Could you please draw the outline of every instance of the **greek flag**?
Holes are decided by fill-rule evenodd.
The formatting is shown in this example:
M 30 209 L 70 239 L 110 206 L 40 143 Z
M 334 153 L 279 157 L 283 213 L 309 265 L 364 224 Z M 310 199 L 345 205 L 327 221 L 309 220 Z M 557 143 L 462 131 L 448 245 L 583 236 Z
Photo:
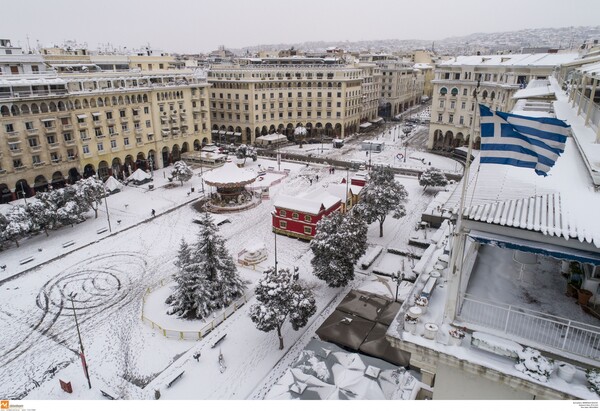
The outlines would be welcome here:
M 533 168 L 537 174 L 545 176 L 565 148 L 566 139 L 568 135 L 570 126 L 558 119 L 545 117 L 541 118 L 527 117 L 498 111 L 494 112 L 487 107 L 480 104 L 481 144 L 481 150 L 480 163 L 503 164 L 527 168 Z

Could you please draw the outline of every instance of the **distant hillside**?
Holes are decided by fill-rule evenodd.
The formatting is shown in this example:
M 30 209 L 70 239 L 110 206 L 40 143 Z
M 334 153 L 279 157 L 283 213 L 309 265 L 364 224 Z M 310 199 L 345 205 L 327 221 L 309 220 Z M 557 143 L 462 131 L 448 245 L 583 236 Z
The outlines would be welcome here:
M 507 51 L 518 52 L 523 48 L 541 47 L 556 48 L 579 47 L 585 40 L 594 39 L 600 39 L 600 26 L 582 27 L 545 28 L 493 33 L 475 33 L 459 37 L 452 37 L 432 42 L 418 39 L 408 40 L 389 39 L 385 40 L 357 41 L 318 41 L 289 44 L 276 44 L 251 46 L 230 50 L 238 55 L 253 54 L 259 51 L 272 51 L 293 48 L 303 51 L 321 52 L 332 46 L 338 47 L 348 51 L 399 52 L 421 49 L 434 49 L 439 54 L 473 54 L 478 51 L 485 53 L 495 53 L 499 51 Z

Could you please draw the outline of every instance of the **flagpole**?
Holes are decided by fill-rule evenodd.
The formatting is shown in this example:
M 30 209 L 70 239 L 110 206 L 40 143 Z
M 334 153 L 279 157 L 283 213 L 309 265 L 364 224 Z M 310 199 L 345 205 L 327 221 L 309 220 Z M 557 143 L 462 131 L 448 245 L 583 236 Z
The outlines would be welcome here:
M 479 80 L 473 94 L 475 100 L 473 118 L 472 122 L 465 166 L 463 176 L 463 180 L 456 224 L 454 228 L 454 232 L 450 234 L 452 242 L 450 263 L 449 267 L 451 268 L 449 281 L 451 290 L 453 284 L 455 293 L 449 292 L 449 298 L 452 298 L 452 294 L 456 296 L 456 300 L 452 301 L 448 300 L 444 315 L 444 318 L 448 321 L 452 321 L 455 317 L 458 310 L 460 288 L 462 272 L 464 248 L 466 237 L 463 227 L 463 218 L 464 208 L 467 192 L 471 162 L 473 143 L 475 136 L 475 127 L 477 116 L 478 108 L 478 96 Z

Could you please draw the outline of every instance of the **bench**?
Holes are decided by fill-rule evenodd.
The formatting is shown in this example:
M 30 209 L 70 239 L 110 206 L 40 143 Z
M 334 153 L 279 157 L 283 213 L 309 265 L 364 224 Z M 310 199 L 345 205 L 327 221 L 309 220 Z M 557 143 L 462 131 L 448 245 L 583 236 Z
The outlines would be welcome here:
M 100 391 L 102 395 L 103 396 L 111 400 L 117 400 L 118 398 L 117 396 L 111 393 L 109 393 L 101 389 Z
M 20 260 L 19 263 L 22 265 L 30 262 L 34 260 L 34 257 L 30 256 L 26 258 Z
M 182 372 L 178 374 L 178 375 L 167 384 L 168 389 L 169 388 L 176 382 L 181 378 L 184 373 L 184 371 L 180 371 Z
M 214 348 L 220 343 L 224 340 L 227 335 L 228 334 L 225 334 L 222 336 L 216 341 L 211 345 L 211 348 Z
M 437 279 L 434 277 L 430 277 L 427 281 L 420 295 L 425 297 L 430 298 L 431 295 L 435 286 Z
M 70 246 L 74 245 L 74 241 L 72 240 L 67 242 L 66 242 L 61 245 L 63 246 L 61 247 L 66 248 Z
M 109 230 L 108 229 L 108 228 L 105 227 L 97 230 L 97 234 L 101 234 Z

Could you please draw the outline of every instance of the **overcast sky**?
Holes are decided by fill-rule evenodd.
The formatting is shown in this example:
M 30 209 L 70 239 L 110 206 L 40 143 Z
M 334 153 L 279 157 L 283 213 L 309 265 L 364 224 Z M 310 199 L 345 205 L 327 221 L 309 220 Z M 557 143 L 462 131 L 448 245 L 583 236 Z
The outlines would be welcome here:
M 32 48 L 39 42 L 43 45 L 61 44 L 66 40 L 75 40 L 95 50 L 101 44 L 132 48 L 138 48 L 149 43 L 154 48 L 172 52 L 208 52 L 222 45 L 233 48 L 263 44 L 291 43 L 322 40 L 331 42 L 388 39 L 412 39 L 435 40 L 478 32 L 495 32 L 547 27 L 595 26 L 600 24 L 600 0 L 432 0 L 418 1 L 396 0 L 129 0 L 102 0 L 98 1 L 78 0 L 0 0 L 0 10 L 3 18 L 0 27 L 0 38 L 9 38 L 26 49 L 28 36 Z

